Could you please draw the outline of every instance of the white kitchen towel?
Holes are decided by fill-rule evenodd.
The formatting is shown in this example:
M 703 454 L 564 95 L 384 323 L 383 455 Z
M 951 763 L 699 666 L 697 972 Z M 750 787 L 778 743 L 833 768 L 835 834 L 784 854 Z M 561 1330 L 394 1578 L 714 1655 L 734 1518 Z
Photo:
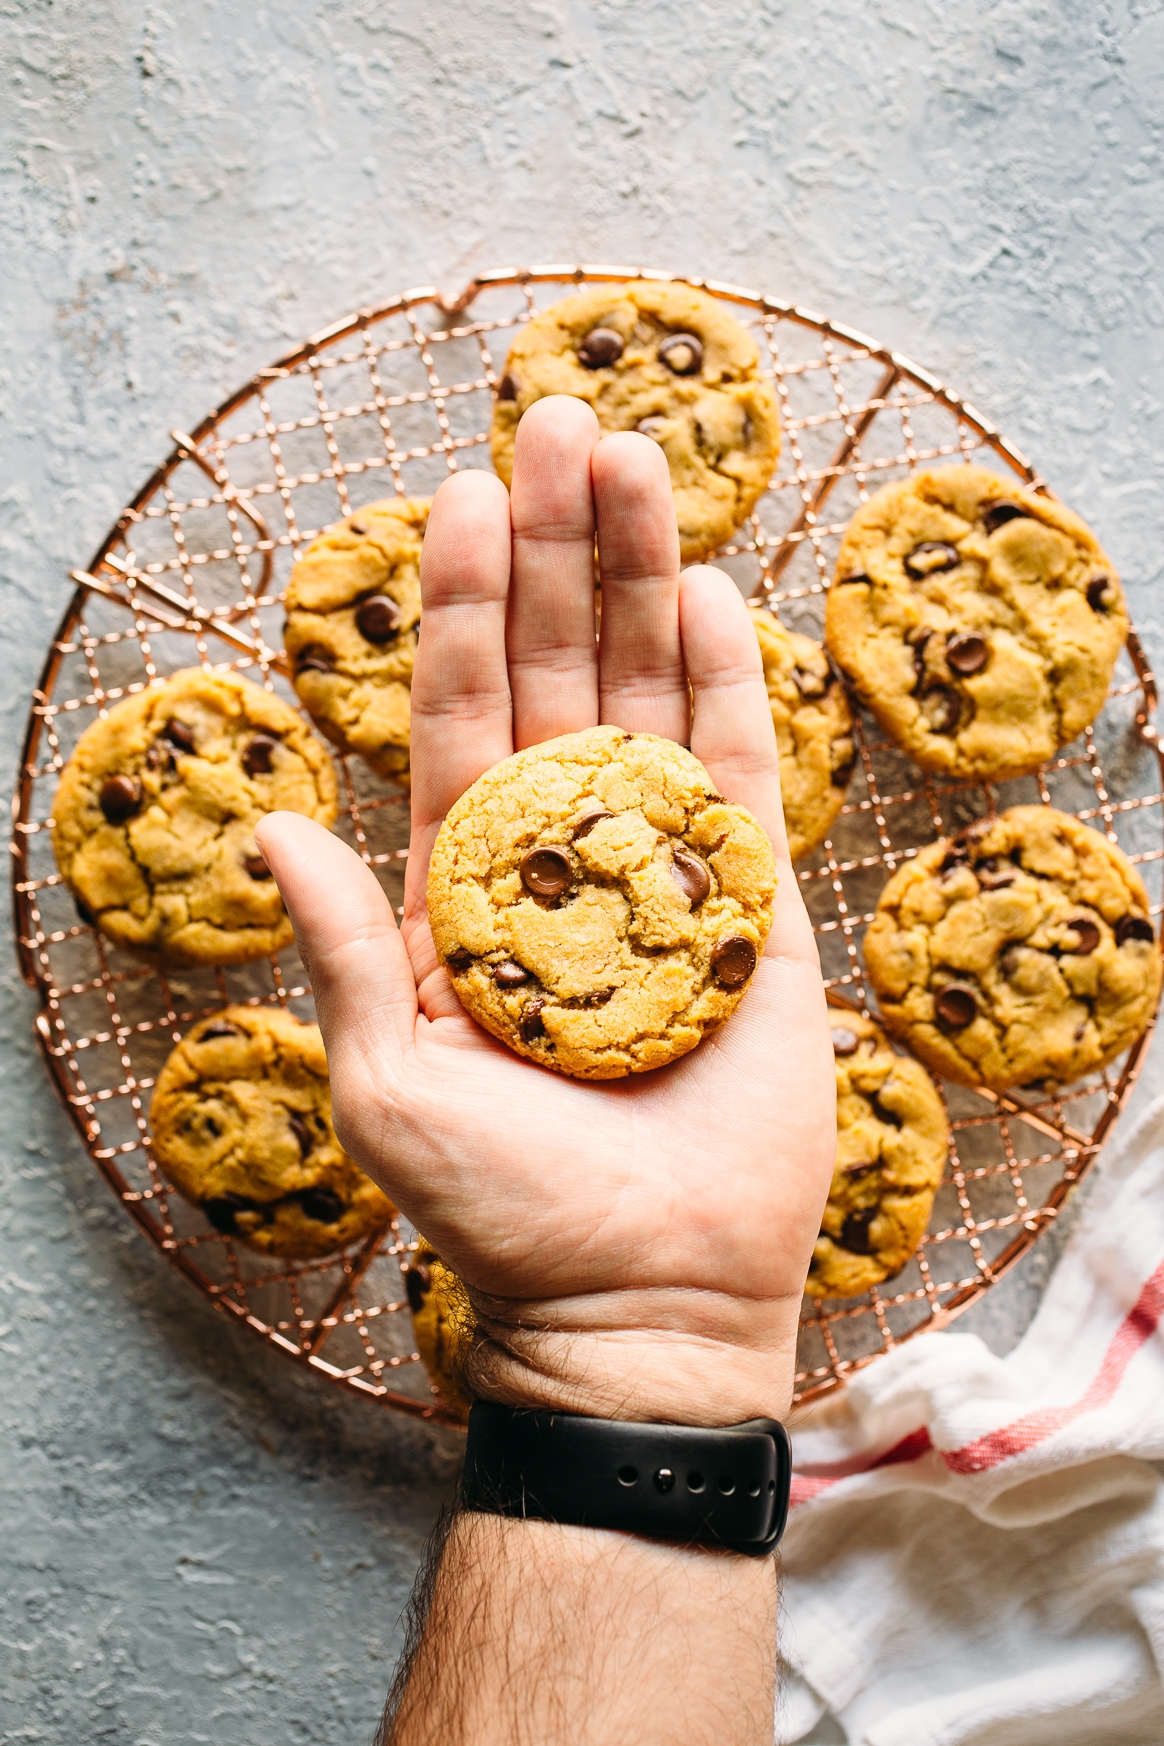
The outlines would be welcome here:
M 1028 1333 L 1008 1358 L 995 1358 L 978 1338 L 952 1332 L 919 1336 L 855 1376 L 843 1393 L 807 1410 L 792 1426 L 796 1475 L 786 1538 L 780 1649 L 786 1667 L 775 1739 L 782 1745 L 800 1740 L 830 1714 L 832 1737 L 869 1746 L 1164 1746 L 1164 1474 L 1164 1304 L 1164 1098 L 1106 1152 L 1092 1194 Z

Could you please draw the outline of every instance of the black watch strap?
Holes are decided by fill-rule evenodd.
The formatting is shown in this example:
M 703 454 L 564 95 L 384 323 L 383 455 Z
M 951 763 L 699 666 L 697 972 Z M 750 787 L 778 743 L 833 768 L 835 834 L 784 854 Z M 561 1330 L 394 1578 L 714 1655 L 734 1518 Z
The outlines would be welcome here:
M 469 1510 L 617 1530 L 673 1541 L 710 1543 L 754 1557 L 774 1550 L 786 1524 L 791 1478 L 791 1446 L 784 1425 L 768 1419 L 712 1429 L 601 1420 L 554 1412 L 520 1410 L 478 1400 L 471 1408 L 462 1491 L 462 1505 Z

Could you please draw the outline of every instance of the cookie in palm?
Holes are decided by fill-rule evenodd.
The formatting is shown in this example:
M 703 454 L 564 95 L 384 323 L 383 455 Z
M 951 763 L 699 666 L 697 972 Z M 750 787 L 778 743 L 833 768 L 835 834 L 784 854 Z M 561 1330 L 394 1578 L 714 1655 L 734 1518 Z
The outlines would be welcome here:
M 826 639 L 833 655 L 886 732 L 924 768 L 960 779 L 991 780 L 1026 772 L 1050 758 L 1094 720 L 1102 706 L 1129 625 L 1118 575 L 1088 526 L 1067 507 L 977 466 L 950 465 L 887 485 L 856 511 L 843 540 L 826 608 Z
M 899 1273 L 914 1252 L 927 1226 L 948 1158 L 949 1128 L 941 1096 L 920 1063 L 896 1054 L 879 1026 L 861 1014 L 834 1006 L 829 1010 L 836 1069 L 837 1116 L 837 1158 L 819 1238 L 815 1244 L 806 1290 L 814 1297 L 853 1297 Z
M 717 300 L 689 286 L 670 283 L 631 283 L 585 290 L 539 313 L 519 332 L 510 349 L 494 409 L 491 447 L 495 469 L 507 485 L 512 481 L 515 434 L 521 416 L 538 398 L 565 393 L 592 405 L 603 433 L 638 430 L 661 445 L 670 468 L 683 562 L 697 561 L 725 542 L 753 508 L 771 480 L 780 447 L 776 394 L 760 373 L 760 355 L 753 339 Z
M 395 1212 L 389 1200 L 344 1152 L 334 1133 L 327 1062 L 319 1029 L 280 1008 L 233 1006 L 197 1024 L 171 1053 L 158 1077 L 150 1111 L 152 1149 L 159 1164 L 182 1196 L 200 1208 L 214 1228 L 255 1250 L 274 1256 L 306 1260 L 326 1256 L 386 1226 Z
M 418 1351 L 433 1385 L 456 1415 L 466 1422 L 472 1402 L 460 1378 L 464 1357 L 472 1343 L 476 1321 L 465 1287 L 458 1275 L 445 1265 L 431 1245 L 421 1237 L 405 1275 L 405 1285 Z
M 53 842 L 58 865 L 85 921 L 97 924 L 112 941 L 167 966 L 239 964 L 275 953 L 292 943 L 292 929 L 274 880 L 255 843 L 254 826 L 270 810 L 295 810 L 330 827 L 337 813 L 333 760 L 297 712 L 271 693 L 235 674 L 186 669 L 117 704 L 84 731 L 63 773 L 56 797 Z
M 462 1003 L 481 1025 L 519 1054 L 556 1071 L 587 1079 L 607 1079 L 660 1067 L 695 1048 L 704 1035 L 728 1019 L 747 991 L 769 932 L 776 881 L 774 856 L 764 830 L 745 809 L 725 801 L 693 754 L 669 740 L 604 725 L 532 746 L 488 770 L 449 811 L 432 853 L 427 892 L 434 942 Z
M 786 630 L 777 618 L 762 608 L 751 609 L 763 660 L 765 681 L 779 750 L 781 791 L 791 859 L 800 859 L 823 841 L 842 806 L 855 761 L 852 715 L 844 688 L 831 667 L 824 647 L 807 636 Z
M 292 662 L 296 692 L 319 729 L 343 751 L 357 753 L 381 776 L 404 783 L 409 778 L 410 692 L 421 610 L 420 554 L 430 503 L 428 498 L 396 498 L 368 504 L 311 542 L 293 569 L 286 596 L 285 646 Z
M 1071 1082 L 1113 1060 L 1142 1033 L 1154 1013 L 1160 990 L 1161 968 L 1143 880 L 1120 848 L 1077 819 L 1048 806 L 1021 806 L 981 821 L 958 838 L 929 846 L 894 874 L 884 888 L 865 941 L 866 964 L 886 1022 L 932 1070 L 963 1084 L 993 1088 Z

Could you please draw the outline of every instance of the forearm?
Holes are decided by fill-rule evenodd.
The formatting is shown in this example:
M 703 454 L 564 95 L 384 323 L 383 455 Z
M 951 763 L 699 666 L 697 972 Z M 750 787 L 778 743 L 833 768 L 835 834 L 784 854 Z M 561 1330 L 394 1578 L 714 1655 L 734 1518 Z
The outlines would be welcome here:
M 775 1689 L 777 1560 L 649 1541 L 618 1533 L 465 1512 L 454 1519 L 439 1564 L 422 1636 L 408 1668 L 385 1746 L 609 1746 L 610 1741 L 635 1739 L 644 1746 L 751 1746 L 772 1740 Z

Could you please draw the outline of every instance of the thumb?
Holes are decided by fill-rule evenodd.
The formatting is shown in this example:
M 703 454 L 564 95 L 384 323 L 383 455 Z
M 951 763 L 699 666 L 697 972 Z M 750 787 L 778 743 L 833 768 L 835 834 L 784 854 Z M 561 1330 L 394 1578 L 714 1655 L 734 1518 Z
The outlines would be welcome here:
M 276 880 L 290 916 L 315 997 L 320 1026 L 334 1075 L 341 1065 L 366 1070 L 373 1060 L 380 1075 L 386 1058 L 400 1060 L 411 1047 L 417 1012 L 416 989 L 408 957 L 389 901 L 372 871 L 346 844 L 315 822 L 294 812 L 274 812 L 257 824 L 255 838 Z

